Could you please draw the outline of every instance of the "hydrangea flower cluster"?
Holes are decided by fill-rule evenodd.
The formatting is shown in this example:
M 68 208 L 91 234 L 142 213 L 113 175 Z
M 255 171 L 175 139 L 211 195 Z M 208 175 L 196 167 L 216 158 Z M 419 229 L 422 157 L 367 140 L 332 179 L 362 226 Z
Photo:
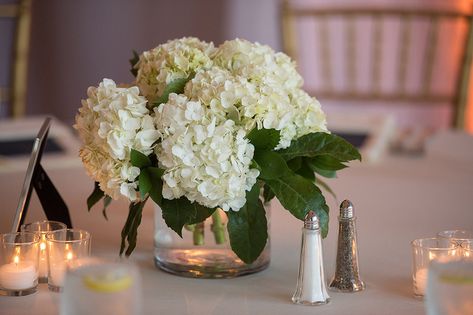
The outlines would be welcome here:
M 140 96 L 138 87 L 124 88 L 117 87 L 114 81 L 105 78 L 97 87 L 90 87 L 87 92 L 88 98 L 82 101 L 82 106 L 79 110 L 74 127 L 78 132 L 81 139 L 84 144 L 80 150 L 80 156 L 85 166 L 87 173 L 97 182 L 104 193 L 115 199 L 122 195 L 133 201 L 137 199 L 137 184 L 136 180 L 140 172 L 139 168 L 132 166 L 130 162 L 130 150 L 134 149 L 149 155 L 152 151 L 154 144 L 158 138 L 159 134 L 155 127 L 153 118 L 146 106 L 147 102 L 146 98 Z
M 105 79 L 97 88 L 89 88 L 88 96 L 79 112 L 76 125 L 84 144 L 81 155 L 88 172 L 99 184 L 105 193 L 115 199 L 120 193 L 133 201 L 138 198 L 136 180 L 141 170 L 130 165 L 130 150 L 134 149 L 146 155 L 155 154 L 160 168 L 164 171 L 162 196 L 167 199 L 185 197 L 209 208 L 220 207 L 225 210 L 238 211 L 246 202 L 245 195 L 256 182 L 259 171 L 251 166 L 255 147 L 246 138 L 252 128 L 280 130 L 280 141 L 276 149 L 288 148 L 293 140 L 313 132 L 327 132 L 325 116 L 318 101 L 307 94 L 301 89 L 303 81 L 290 58 L 282 53 L 275 53 L 270 47 L 238 39 L 226 42 L 216 48 L 212 43 L 206 43 L 194 38 L 183 38 L 168 42 L 142 54 L 135 66 L 137 73 L 135 88 L 118 88 L 113 81 Z M 159 104 L 154 103 L 176 79 L 187 79 L 183 91 L 170 94 L 166 102 Z
M 140 57 L 138 64 L 136 65 L 137 71 L 136 83 L 140 88 L 142 94 L 151 102 L 161 95 L 167 85 L 176 79 L 189 77 L 198 69 L 203 69 L 210 68 L 213 64 L 211 57 L 215 49 L 212 43 L 208 43 L 201 41 L 196 38 L 182 38 L 182 39 L 170 41 L 151 50 L 144 52 Z

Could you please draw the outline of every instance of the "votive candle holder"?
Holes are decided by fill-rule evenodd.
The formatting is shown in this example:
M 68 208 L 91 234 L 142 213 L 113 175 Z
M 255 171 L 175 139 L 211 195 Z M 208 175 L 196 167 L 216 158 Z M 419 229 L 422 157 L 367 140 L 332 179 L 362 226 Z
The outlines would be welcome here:
M 0 239 L 1 246 L 0 251 L 0 295 L 11 296 L 22 296 L 31 294 L 37 291 L 38 279 L 38 264 L 39 256 L 40 238 L 37 234 L 25 232 L 19 232 L 15 233 L 1 234 Z
M 90 255 L 91 237 L 89 232 L 77 229 L 65 229 L 51 232 L 46 234 L 47 249 L 49 260 L 48 286 L 51 291 L 60 292 L 63 286 L 65 271 L 76 268 L 82 265 L 87 260 Z
M 428 269 L 432 261 L 447 262 L 458 259 L 460 254 L 460 248 L 458 244 L 450 239 L 438 237 L 430 238 L 417 239 L 411 242 L 413 254 L 413 280 L 414 296 L 420 298 L 424 296 L 427 284 L 428 274 Z
M 63 222 L 43 220 L 22 225 L 20 230 L 27 232 L 35 233 L 40 236 L 39 255 L 38 283 L 48 283 L 48 257 L 46 249 L 46 233 L 53 231 L 67 229 L 67 227 Z

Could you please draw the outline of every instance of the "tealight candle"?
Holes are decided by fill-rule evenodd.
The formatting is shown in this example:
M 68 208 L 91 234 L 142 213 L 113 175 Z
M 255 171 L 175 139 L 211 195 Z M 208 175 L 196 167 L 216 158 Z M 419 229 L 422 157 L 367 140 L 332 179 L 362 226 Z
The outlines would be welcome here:
M 33 233 L 23 232 L 1 235 L 0 254 L 0 294 L 17 296 L 30 294 L 36 291 L 38 280 L 38 276 L 39 236 Z
M 37 278 L 37 274 L 34 262 L 26 261 L 19 261 L 19 256 L 14 256 L 14 260 L 11 264 L 6 264 L 0 267 L 0 284 L 3 288 L 11 290 L 22 290 L 31 288 L 35 286 L 35 282 Z
M 26 232 L 37 233 L 40 237 L 40 243 L 39 266 L 39 271 L 38 277 L 39 283 L 47 283 L 48 271 L 48 256 L 46 248 L 46 233 L 53 231 L 66 229 L 67 227 L 64 223 L 56 221 L 51 221 L 45 220 L 43 221 L 39 221 L 22 225 L 21 230 Z
M 49 256 L 49 265 L 48 286 L 51 291 L 61 291 L 64 280 L 64 276 L 67 270 L 75 268 L 81 265 L 84 258 L 88 257 L 90 254 L 90 235 L 88 232 L 81 230 L 65 229 L 51 232 L 46 235 L 47 244 L 47 248 Z
M 432 261 L 448 262 L 457 258 L 459 252 L 458 249 L 458 244 L 442 238 L 427 238 L 423 239 L 419 239 L 412 241 L 413 256 L 414 260 L 413 271 L 413 279 L 414 295 L 418 297 L 423 297 L 425 294 L 428 281 L 428 269 Z
M 414 291 L 419 295 L 424 295 L 425 293 L 427 282 L 428 272 L 428 268 L 421 268 L 416 271 L 414 281 Z

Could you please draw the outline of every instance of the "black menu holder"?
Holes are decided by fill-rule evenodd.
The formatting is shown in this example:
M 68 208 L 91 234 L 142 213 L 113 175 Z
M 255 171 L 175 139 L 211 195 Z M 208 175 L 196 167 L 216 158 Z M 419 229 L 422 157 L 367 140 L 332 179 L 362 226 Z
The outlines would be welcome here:
M 33 187 L 36 192 L 40 201 L 42 207 L 48 220 L 62 222 L 72 229 L 72 224 L 67 206 L 44 169 L 40 164 L 50 126 L 51 120 L 48 116 L 44 121 L 38 134 L 35 139 L 20 197 L 12 228 L 12 232 L 17 232 L 24 222 L 27 212 Z

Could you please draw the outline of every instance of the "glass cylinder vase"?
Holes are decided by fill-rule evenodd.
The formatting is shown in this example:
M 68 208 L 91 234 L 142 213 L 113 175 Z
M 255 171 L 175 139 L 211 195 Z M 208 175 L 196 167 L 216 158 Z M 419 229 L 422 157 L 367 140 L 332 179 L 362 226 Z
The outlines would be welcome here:
M 159 206 L 155 205 L 155 220 L 154 253 L 156 266 L 165 271 L 177 275 L 195 278 L 230 278 L 262 271 L 268 267 L 270 262 L 270 204 L 264 204 L 268 226 L 268 237 L 266 245 L 259 257 L 252 264 L 247 264 L 237 257 L 231 248 L 227 228 L 228 219 L 223 210 L 217 209 L 214 214 L 201 223 L 183 227 L 182 238 L 170 228 L 166 224 L 162 217 L 162 212 Z

